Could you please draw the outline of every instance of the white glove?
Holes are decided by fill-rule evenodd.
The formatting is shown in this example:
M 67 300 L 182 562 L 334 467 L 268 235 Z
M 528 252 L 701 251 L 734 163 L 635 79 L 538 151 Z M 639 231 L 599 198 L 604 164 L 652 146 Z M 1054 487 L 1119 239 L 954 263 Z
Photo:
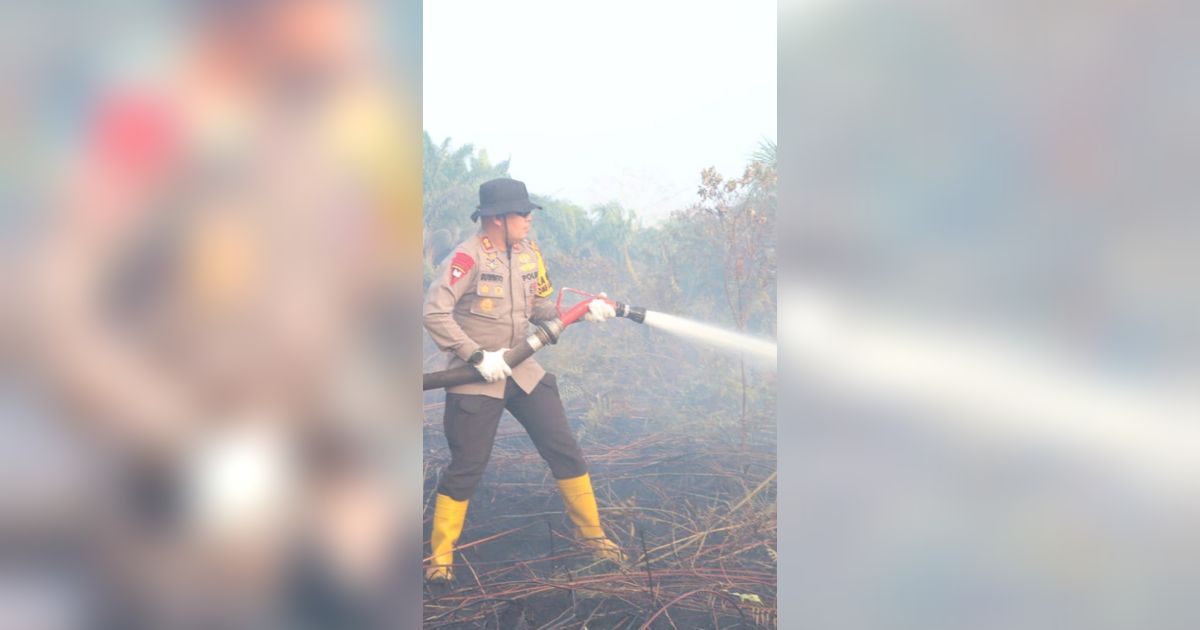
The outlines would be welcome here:
M 504 361 L 504 354 L 509 348 L 504 348 L 496 351 L 483 351 L 483 357 L 479 364 L 475 366 L 488 383 L 499 381 L 512 374 L 511 367 Z
M 589 303 L 588 312 L 584 315 L 583 320 L 590 322 L 602 322 L 617 315 L 612 305 L 602 299 L 596 298 Z M 600 293 L 599 296 L 605 297 L 606 293 Z

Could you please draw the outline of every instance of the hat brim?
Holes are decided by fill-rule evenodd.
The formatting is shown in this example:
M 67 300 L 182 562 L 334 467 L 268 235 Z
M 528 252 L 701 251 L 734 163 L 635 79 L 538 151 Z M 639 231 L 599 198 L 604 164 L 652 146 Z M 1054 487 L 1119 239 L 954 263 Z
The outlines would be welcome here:
M 535 209 L 542 210 L 542 207 L 527 200 L 513 200 L 477 207 L 480 216 L 495 216 L 512 213 L 529 212 Z

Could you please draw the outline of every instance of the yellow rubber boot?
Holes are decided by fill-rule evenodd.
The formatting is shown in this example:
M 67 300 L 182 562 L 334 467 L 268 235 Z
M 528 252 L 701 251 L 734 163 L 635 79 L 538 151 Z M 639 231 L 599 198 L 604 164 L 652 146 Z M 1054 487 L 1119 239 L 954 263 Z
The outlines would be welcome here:
M 620 564 L 625 563 L 625 556 L 617 544 L 607 538 L 600 524 L 599 514 L 589 474 L 585 474 L 581 476 L 568 479 L 556 480 L 569 517 L 576 527 L 578 536 L 585 545 L 590 548 L 597 559 L 607 560 Z
M 436 497 L 431 536 L 432 559 L 425 575 L 427 580 L 434 581 L 449 582 L 453 580 L 453 550 L 461 534 L 468 506 L 468 501 L 458 501 L 448 496 L 439 493 Z

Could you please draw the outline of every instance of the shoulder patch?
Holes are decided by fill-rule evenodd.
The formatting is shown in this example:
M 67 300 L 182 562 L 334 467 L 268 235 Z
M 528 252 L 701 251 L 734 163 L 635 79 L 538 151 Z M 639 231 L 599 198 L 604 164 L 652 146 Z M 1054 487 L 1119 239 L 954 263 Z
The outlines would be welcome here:
M 468 274 L 473 267 L 475 263 L 474 259 L 468 254 L 462 251 L 457 251 L 451 261 L 449 282 L 452 287 L 460 279 Z

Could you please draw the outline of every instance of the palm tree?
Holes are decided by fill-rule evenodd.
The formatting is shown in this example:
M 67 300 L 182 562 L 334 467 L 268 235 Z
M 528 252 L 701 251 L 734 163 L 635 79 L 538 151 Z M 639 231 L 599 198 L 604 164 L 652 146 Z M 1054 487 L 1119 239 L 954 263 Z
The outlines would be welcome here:
M 437 254 L 445 249 L 445 241 L 452 245 L 461 241 L 471 229 L 470 224 L 465 220 L 477 203 L 478 186 L 486 180 L 509 176 L 509 159 L 493 165 L 484 150 L 476 151 L 473 144 L 464 144 L 456 148 L 449 137 L 436 144 L 426 131 L 423 135 L 423 214 L 426 238 L 424 251 L 427 267 L 437 265 Z
M 760 141 L 758 149 L 751 155 L 751 161 L 760 163 L 773 169 L 777 168 L 777 142 L 767 138 Z

